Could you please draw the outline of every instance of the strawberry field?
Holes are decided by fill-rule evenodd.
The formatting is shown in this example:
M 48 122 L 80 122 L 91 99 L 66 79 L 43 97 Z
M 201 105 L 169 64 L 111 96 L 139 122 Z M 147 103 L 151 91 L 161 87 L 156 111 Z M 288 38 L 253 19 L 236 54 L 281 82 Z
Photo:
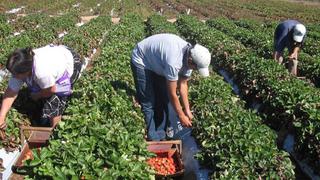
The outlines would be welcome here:
M 299 57 L 298 77 L 292 76 L 283 65 L 279 65 L 272 59 L 273 45 L 273 34 L 280 17 L 292 17 L 282 8 L 269 7 L 262 10 L 261 1 L 255 1 L 251 5 L 242 0 L 236 2 L 243 10 L 261 13 L 257 19 L 244 16 L 228 15 L 227 10 L 233 9 L 229 1 L 217 2 L 217 6 L 224 10 L 221 16 L 202 9 L 216 9 L 207 1 L 172 1 L 168 0 L 136 1 L 128 0 L 111 2 L 100 0 L 88 1 L 65 0 L 53 2 L 28 0 L 0 2 L 0 65 L 3 79 L 0 84 L 2 95 L 8 82 L 9 73 L 4 69 L 8 54 L 18 47 L 40 47 L 51 43 L 67 45 L 77 51 L 88 64 L 80 79 L 75 86 L 72 98 L 61 121 L 51 136 L 47 146 L 33 150 L 33 158 L 24 161 L 25 169 L 19 169 L 18 173 L 29 179 L 154 179 L 156 171 L 150 164 L 155 164 L 155 154 L 148 151 L 145 139 L 145 126 L 142 112 L 135 99 L 135 90 L 130 65 L 131 52 L 136 43 L 149 36 L 160 33 L 174 33 L 191 42 L 196 42 L 205 46 L 210 50 L 212 56 L 210 77 L 203 79 L 195 72 L 189 82 L 189 100 L 194 116 L 192 134 L 201 150 L 195 157 L 201 165 L 210 171 L 210 179 L 282 179 L 319 178 L 320 174 L 320 41 L 320 25 L 315 18 L 317 13 L 312 8 L 305 12 L 299 11 L 298 18 L 305 21 L 308 31 L 306 43 Z M 0 148 L 8 152 L 16 151 L 21 147 L 19 126 L 31 126 L 29 113 L 24 110 L 28 105 L 21 92 L 7 118 L 7 128 L 0 131 Z M 293 136 L 294 140 L 290 151 L 284 148 L 288 135 Z M 19 7 L 21 15 L 7 12 L 11 9 Z M 0 157 L 0 176 L 5 171 L 2 167 L 4 157 Z M 95 15 L 87 21 L 83 21 L 83 15 Z M 112 23 L 112 17 L 120 17 L 120 23 Z M 177 20 L 173 23 L 166 20 L 174 15 Z M 300 162 L 310 167 L 307 173 Z M 295 9 L 295 4 L 285 6 Z M 164 7 L 168 7 L 169 11 L 162 12 Z M 262 20 L 260 16 L 268 17 Z M 186 12 L 191 8 L 191 13 Z

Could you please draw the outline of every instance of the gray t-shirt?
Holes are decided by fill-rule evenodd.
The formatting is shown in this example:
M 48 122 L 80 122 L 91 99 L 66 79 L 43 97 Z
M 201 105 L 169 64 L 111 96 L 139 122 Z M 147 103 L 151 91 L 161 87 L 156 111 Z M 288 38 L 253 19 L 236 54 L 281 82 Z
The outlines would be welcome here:
M 293 30 L 294 26 L 301 23 L 295 20 L 288 20 L 281 22 L 277 27 L 275 31 L 274 38 L 274 49 L 279 52 L 282 53 L 285 47 L 286 49 L 286 47 L 290 50 L 292 50 L 293 46 Z M 304 43 L 304 39 L 303 38 L 302 44 Z
M 132 56 L 132 62 L 138 67 L 144 68 L 152 71 L 159 75 L 164 76 L 168 80 L 173 81 L 177 81 L 180 76 L 191 77 L 192 70 L 187 68 L 187 57 L 188 51 L 191 46 L 190 44 L 178 36 L 173 34 L 158 34 L 149 37 L 139 42 L 133 51 Z

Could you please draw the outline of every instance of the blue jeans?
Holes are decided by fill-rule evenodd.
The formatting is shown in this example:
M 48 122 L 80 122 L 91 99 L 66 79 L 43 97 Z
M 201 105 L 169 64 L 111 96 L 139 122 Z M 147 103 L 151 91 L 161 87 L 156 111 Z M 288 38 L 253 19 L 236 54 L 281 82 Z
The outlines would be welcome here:
M 147 139 L 154 141 L 164 140 L 166 137 L 165 129 L 166 125 L 163 114 L 155 109 L 161 109 L 165 111 L 165 107 L 161 107 L 164 103 L 156 103 L 155 85 L 160 86 L 164 84 L 157 80 L 162 79 L 158 75 L 153 72 L 149 70 L 138 67 L 131 62 L 131 67 L 134 79 L 136 91 L 136 96 L 141 106 L 145 121 L 147 130 Z

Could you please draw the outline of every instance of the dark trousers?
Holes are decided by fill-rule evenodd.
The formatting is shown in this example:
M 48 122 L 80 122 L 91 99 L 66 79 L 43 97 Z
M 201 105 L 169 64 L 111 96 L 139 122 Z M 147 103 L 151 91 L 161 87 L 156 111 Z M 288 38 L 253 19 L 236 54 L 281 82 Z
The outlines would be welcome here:
M 160 111 L 156 111 L 156 109 L 161 109 L 164 111 L 168 110 L 164 107 L 164 103 L 158 103 L 159 99 L 156 99 L 156 91 L 164 92 L 155 88 L 155 87 L 164 88 L 166 87 L 161 77 L 160 77 L 151 71 L 143 68 L 137 67 L 131 62 L 131 67 L 134 79 L 136 91 L 136 96 L 141 106 L 142 111 L 144 115 L 144 119 L 146 124 L 147 134 L 147 139 L 157 141 L 165 139 L 166 135 L 165 131 L 166 123 L 164 120 L 163 115 Z M 163 101 L 167 101 L 164 98 Z
M 148 140 L 155 140 L 153 141 L 168 139 L 180 139 L 180 136 L 190 131 L 190 128 L 184 128 L 181 124 L 177 114 L 174 109 L 170 102 L 168 93 L 167 88 L 167 83 L 165 77 L 158 75 L 150 70 L 145 69 L 142 67 L 137 67 L 135 64 L 131 63 L 131 67 L 134 79 L 136 91 L 136 96 L 141 106 L 145 121 L 147 130 L 147 136 Z

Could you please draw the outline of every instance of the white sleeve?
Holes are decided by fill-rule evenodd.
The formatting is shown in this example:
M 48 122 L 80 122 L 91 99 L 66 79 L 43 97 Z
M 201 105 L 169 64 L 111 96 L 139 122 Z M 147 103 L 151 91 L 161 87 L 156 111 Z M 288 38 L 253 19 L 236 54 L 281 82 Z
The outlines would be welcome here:
M 41 89 L 45 89 L 51 87 L 55 85 L 55 78 L 50 76 L 45 76 L 47 77 L 43 77 L 35 80 L 38 85 Z
M 12 90 L 16 92 L 18 92 L 22 86 L 24 82 L 21 80 L 11 77 L 9 80 L 8 87 Z

